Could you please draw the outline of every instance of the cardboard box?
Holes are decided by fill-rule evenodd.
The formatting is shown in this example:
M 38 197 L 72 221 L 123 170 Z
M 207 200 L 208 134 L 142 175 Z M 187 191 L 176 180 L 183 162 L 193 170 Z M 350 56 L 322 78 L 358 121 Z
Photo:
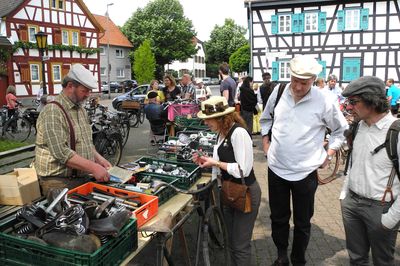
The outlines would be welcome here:
M 41 196 L 40 191 L 39 184 L 36 172 L 34 168 L 17 168 L 12 172 L 8 174 L 4 175 L 0 175 L 0 204 L 7 205 L 23 205 L 31 202 Z

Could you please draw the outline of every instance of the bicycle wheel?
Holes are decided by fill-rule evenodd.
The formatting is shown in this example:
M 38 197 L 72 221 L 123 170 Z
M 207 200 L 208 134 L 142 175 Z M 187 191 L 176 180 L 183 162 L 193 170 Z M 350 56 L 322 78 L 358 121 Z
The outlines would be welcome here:
M 140 124 L 143 124 L 145 119 L 145 113 L 143 108 L 141 108 L 139 112 L 139 120 Z
M 30 122 L 26 118 L 22 117 L 18 117 L 15 121 L 15 119 L 11 119 L 7 121 L 3 129 L 3 136 L 8 139 L 21 142 L 27 140 L 30 135 L 32 126 Z
M 124 147 L 129 137 L 130 129 L 130 125 L 129 120 L 128 120 L 121 122 L 121 126 L 122 142 L 122 147 Z
M 204 227 L 203 236 L 202 247 L 204 262 L 205 266 L 216 265 L 230 265 L 230 258 L 228 246 L 228 236 L 226 227 L 224 222 L 222 213 L 220 209 L 216 206 L 212 206 L 207 209 L 204 220 Z
M 122 144 L 121 139 L 117 137 L 112 135 L 109 137 L 107 137 L 101 140 L 96 148 L 100 155 L 101 155 L 110 162 L 113 166 L 117 165 L 120 161 L 122 154 Z
M 130 112 L 128 118 L 129 118 L 129 122 L 131 127 L 137 127 L 139 123 L 139 112 Z
M 332 181 L 338 177 L 336 175 L 339 167 L 340 161 L 340 152 L 338 151 L 336 151 L 332 159 L 324 169 L 318 169 L 318 183 L 321 185 L 326 184 Z

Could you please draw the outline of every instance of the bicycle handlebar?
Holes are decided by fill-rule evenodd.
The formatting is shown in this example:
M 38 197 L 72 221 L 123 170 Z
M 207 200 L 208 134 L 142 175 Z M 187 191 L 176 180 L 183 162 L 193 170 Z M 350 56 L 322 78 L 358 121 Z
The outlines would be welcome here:
M 174 189 L 176 192 L 184 194 L 192 195 L 196 195 L 205 191 L 209 189 L 213 186 L 216 181 L 216 178 L 215 180 L 211 180 L 211 181 L 207 183 L 202 183 L 197 185 L 205 185 L 200 188 L 195 190 L 187 190 L 178 188 L 173 185 L 170 184 L 163 181 L 160 181 L 158 185 L 154 188 L 155 193 L 160 189 L 163 187 L 168 187 Z

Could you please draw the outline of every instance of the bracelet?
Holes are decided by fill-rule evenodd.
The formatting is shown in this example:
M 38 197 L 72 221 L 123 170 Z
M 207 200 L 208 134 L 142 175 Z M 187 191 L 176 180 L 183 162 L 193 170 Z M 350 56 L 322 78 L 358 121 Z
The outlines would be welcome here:
M 218 160 L 215 166 L 219 168 L 221 168 L 221 162 L 219 161 Z

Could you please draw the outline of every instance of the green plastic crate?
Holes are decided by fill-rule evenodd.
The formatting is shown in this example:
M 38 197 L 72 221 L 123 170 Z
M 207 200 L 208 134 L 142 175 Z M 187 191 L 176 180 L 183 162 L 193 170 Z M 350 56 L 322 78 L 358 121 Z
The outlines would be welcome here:
M 174 176 L 163 174 L 156 173 L 152 172 L 146 172 L 148 171 L 138 173 L 137 176 L 139 180 L 143 178 L 143 176 L 148 176 L 161 178 L 168 177 L 173 177 L 178 179 L 178 182 L 176 184 L 177 187 L 183 189 L 189 189 L 200 177 L 200 169 L 198 165 L 192 163 L 172 161 L 168 160 L 164 160 L 148 157 L 143 157 L 134 162 L 138 162 L 142 161 L 148 164 L 161 164 L 159 163 L 167 164 L 176 165 L 176 167 L 181 167 L 190 173 L 187 177 Z
M 163 187 L 156 192 L 157 193 L 151 194 L 158 197 L 158 205 L 160 206 L 172 197 L 178 193 L 172 188 L 168 187 Z M 177 186 L 178 180 L 179 179 L 169 176 L 159 177 L 155 177 L 151 176 L 152 180 L 157 179 L 175 186 Z M 146 176 L 147 175 L 143 175 L 142 178 L 145 178 Z
M 208 126 L 204 124 L 203 120 L 198 118 L 188 118 L 184 116 L 176 116 L 174 120 L 176 131 L 185 130 L 209 130 Z
M 93 253 L 84 253 L 45 245 L 4 233 L 0 233 L 0 265 L 38 265 L 49 266 L 53 265 L 57 266 L 72 265 L 94 265 L 99 266 L 112 265 L 116 265 L 123 261 L 130 253 L 137 249 L 138 244 L 137 233 L 137 226 L 136 219 L 131 219 L 127 225 L 123 228 L 118 237 L 112 239 Z

